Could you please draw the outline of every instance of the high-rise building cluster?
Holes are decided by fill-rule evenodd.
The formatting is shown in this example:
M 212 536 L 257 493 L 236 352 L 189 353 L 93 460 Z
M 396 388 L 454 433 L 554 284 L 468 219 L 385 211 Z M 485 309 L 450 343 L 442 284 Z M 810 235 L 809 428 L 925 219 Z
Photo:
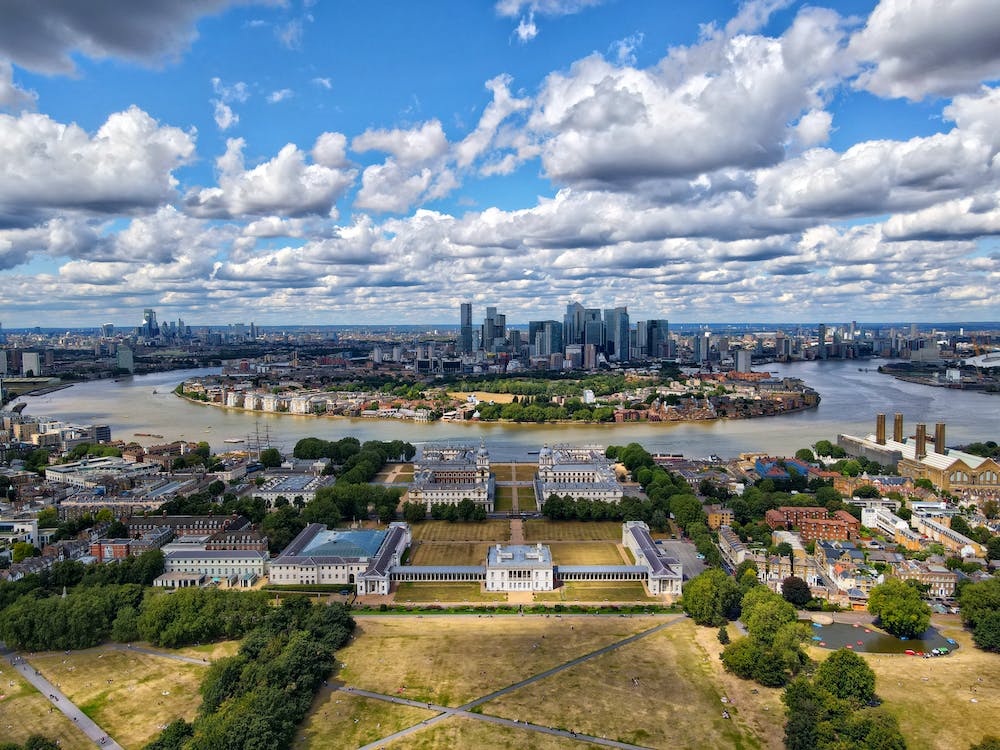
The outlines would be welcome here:
M 580 368 L 594 368 L 600 361 L 620 362 L 663 358 L 673 356 L 667 319 L 639 321 L 633 326 L 625 306 L 605 309 L 587 308 L 576 302 L 570 303 L 562 320 L 538 320 L 529 322 L 525 339 L 523 331 L 508 328 L 505 315 L 493 306 L 488 306 L 482 323 L 478 328 L 473 326 L 473 307 L 471 301 L 460 305 L 460 328 L 457 349 L 461 355 L 508 355 L 512 357 L 550 360 L 555 367 Z

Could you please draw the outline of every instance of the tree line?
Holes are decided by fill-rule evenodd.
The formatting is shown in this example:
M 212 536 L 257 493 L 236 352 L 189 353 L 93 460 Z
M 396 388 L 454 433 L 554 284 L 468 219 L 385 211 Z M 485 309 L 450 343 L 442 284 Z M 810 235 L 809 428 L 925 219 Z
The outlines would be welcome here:
M 354 629 L 354 622 L 345 607 L 339 603 L 324 605 L 293 596 L 277 608 L 270 608 L 246 636 L 236 655 L 215 662 L 200 686 L 202 701 L 197 718 L 190 723 L 180 719 L 169 725 L 158 738 L 146 746 L 146 750 L 226 750 L 230 748 L 254 748 L 258 750 L 279 750 L 291 746 L 297 728 L 310 708 L 316 692 L 334 670 L 336 651 L 346 645 Z

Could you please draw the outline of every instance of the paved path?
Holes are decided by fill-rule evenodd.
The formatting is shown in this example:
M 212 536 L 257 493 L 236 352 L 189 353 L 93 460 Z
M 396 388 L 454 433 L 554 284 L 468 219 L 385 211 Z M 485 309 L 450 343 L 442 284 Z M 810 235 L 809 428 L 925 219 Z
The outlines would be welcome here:
M 375 750 L 396 739 L 424 729 L 452 716 L 457 716 L 484 721 L 512 728 L 528 730 L 625 750 L 647 750 L 639 746 L 598 737 L 484 714 L 473 711 L 478 706 L 538 681 L 654 634 L 685 619 L 680 617 L 668 622 L 621 640 L 569 661 L 526 679 L 455 708 L 347 687 L 336 688 L 343 692 L 361 695 L 368 698 L 437 711 L 438 715 L 364 746 L 359 750 Z
M 75 654 L 95 653 L 113 651 L 140 653 L 202 666 L 210 666 L 212 662 L 206 658 L 198 658 L 142 646 L 127 645 L 114 643 L 103 644 L 89 649 L 81 649 L 72 651 Z
M 72 721 L 98 746 L 115 750 L 123 750 L 123 748 L 44 677 L 19 655 L 4 648 L 0 652 L 5 655 L 18 672 L 57 708 Z
M 517 545 L 524 544 L 524 540 L 523 521 L 520 519 L 512 519 L 510 523 L 510 544 Z

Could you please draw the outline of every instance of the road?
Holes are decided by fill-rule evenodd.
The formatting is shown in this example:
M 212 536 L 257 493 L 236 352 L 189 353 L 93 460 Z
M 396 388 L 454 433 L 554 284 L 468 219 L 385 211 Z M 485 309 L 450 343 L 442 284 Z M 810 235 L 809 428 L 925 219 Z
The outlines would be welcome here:
M 9 650 L 4 647 L 0 647 L 0 654 L 4 655 L 23 677 L 30 683 L 58 709 L 79 727 L 97 746 L 117 750 L 124 750 L 110 735 L 87 716 L 52 684 L 18 654 Z
M 440 712 L 438 715 L 364 746 L 359 750 L 375 750 L 396 739 L 424 729 L 452 716 L 456 716 L 483 721 L 512 728 L 538 732 L 624 750 L 648 750 L 641 746 L 565 730 L 480 713 L 472 710 L 492 700 L 654 634 L 685 619 L 680 617 L 588 653 L 514 684 L 455 708 L 429 703 L 348 687 L 335 688 L 346 693 Z

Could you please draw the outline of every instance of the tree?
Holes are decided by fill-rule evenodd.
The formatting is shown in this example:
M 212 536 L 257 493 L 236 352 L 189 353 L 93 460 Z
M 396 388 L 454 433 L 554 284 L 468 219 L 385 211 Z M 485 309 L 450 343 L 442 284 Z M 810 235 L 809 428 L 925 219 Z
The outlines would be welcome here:
M 880 491 L 873 485 L 864 485 L 854 490 L 854 496 L 860 498 L 876 498 L 880 497 Z
M 991 611 L 980 616 L 973 631 L 973 640 L 976 646 L 984 650 L 994 652 L 1000 652 L 1000 611 Z
M 869 594 L 868 611 L 879 618 L 881 624 L 889 633 L 898 637 L 916 637 L 925 631 L 929 625 L 931 612 L 930 607 L 921 599 L 920 594 L 915 588 L 897 579 L 890 579 L 884 583 L 874 587 Z
M 803 448 L 798 450 L 795 454 L 795 458 L 804 461 L 808 463 L 812 463 L 816 460 L 814 452 L 807 448 Z
M 726 625 L 720 625 L 718 633 L 718 639 L 720 643 L 724 646 L 730 644 L 730 637 Z
M 801 607 L 805 605 L 813 598 L 808 584 L 802 579 L 796 576 L 789 576 L 782 582 L 782 596 L 790 603 L 797 607 Z
M 743 637 L 727 645 L 723 651 L 721 657 L 725 669 L 743 679 L 753 679 L 758 670 L 758 665 L 765 657 L 763 646 L 753 638 Z
M 280 452 L 275 448 L 268 448 L 260 453 L 260 463 L 266 468 L 275 468 L 281 465 L 282 459 Z
M 815 679 L 816 685 L 828 691 L 836 697 L 848 701 L 857 707 L 867 704 L 875 696 L 875 673 L 861 656 L 847 649 L 839 649 L 822 662 L 816 672 Z
M 408 523 L 413 524 L 419 523 L 425 520 L 426 516 L 426 509 L 423 503 L 410 501 L 406 501 L 402 506 L 403 516 L 404 520 Z
M 793 549 L 790 543 L 786 542 L 782 542 L 775 546 L 774 553 L 780 557 L 791 557 L 793 554 Z
M 1000 750 L 1000 738 L 992 735 L 982 737 L 984 738 L 977 744 L 970 747 L 970 750 Z
M 982 582 L 967 584 L 963 587 L 959 596 L 959 602 L 963 623 L 968 627 L 974 630 L 981 619 L 990 613 L 996 611 L 1000 611 L 1000 578 L 993 578 Z
M 15 564 L 19 563 L 28 558 L 36 556 L 39 554 L 39 550 L 30 543 L 28 542 L 18 542 L 13 545 L 12 552 L 12 560 Z
M 704 572 L 687 582 L 683 588 L 683 608 L 694 620 L 697 624 L 716 627 L 722 624 L 739 603 L 740 591 L 735 581 L 721 569 L 713 568 Z

